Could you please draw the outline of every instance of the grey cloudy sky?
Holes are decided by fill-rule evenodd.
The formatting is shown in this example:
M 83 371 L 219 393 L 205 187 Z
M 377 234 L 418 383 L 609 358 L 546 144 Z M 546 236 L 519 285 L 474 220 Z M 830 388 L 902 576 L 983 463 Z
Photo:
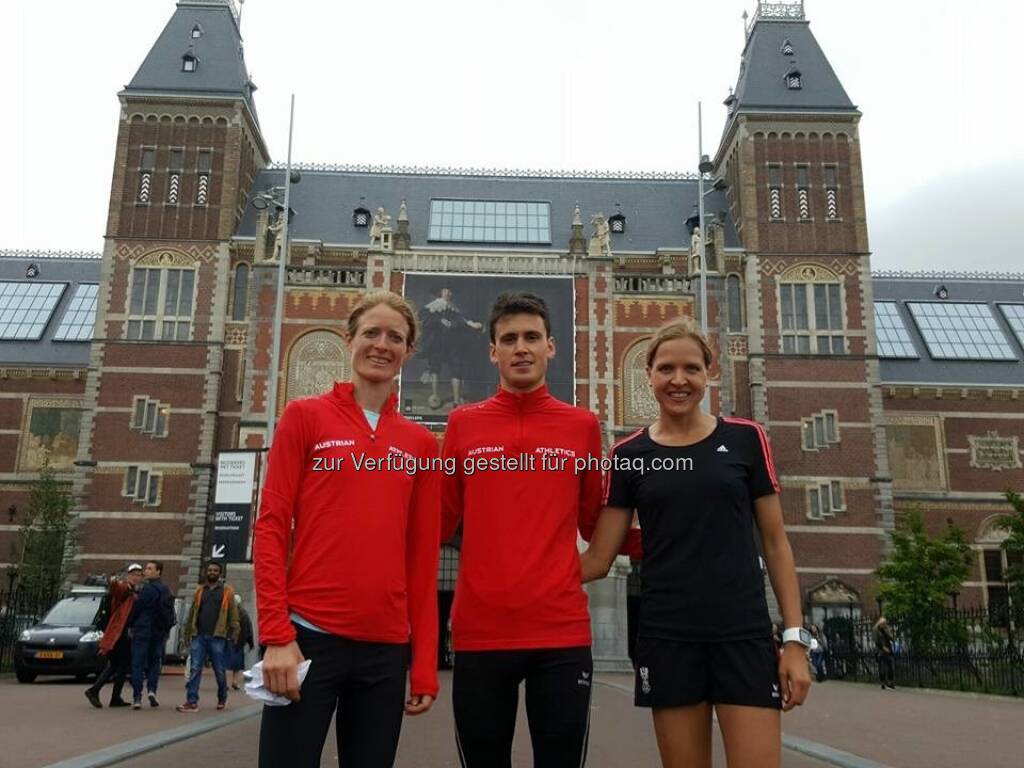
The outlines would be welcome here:
M 697 157 L 696 102 L 703 100 L 705 152 L 713 153 L 725 119 L 722 101 L 735 81 L 743 42 L 742 11 L 753 11 L 755 0 L 631 0 L 522 0 L 502 4 L 477 0 L 391 0 L 383 3 L 247 0 L 241 24 L 261 123 L 274 160 L 286 159 L 289 94 L 297 94 L 293 158 L 299 161 L 506 168 L 694 170 Z M 1024 108 L 1017 98 L 1019 5 L 995 0 L 965 2 L 807 0 L 806 11 L 813 31 L 855 104 L 862 110 L 861 135 L 873 265 L 879 269 L 1023 270 L 1018 224 L 1024 213 L 1024 148 L 1015 138 Z M 118 117 L 117 91 L 130 80 L 174 10 L 174 0 L 51 0 L 6 6 L 6 105 L 0 140 L 15 162 L 0 190 L 0 248 L 100 250 L 105 222 Z

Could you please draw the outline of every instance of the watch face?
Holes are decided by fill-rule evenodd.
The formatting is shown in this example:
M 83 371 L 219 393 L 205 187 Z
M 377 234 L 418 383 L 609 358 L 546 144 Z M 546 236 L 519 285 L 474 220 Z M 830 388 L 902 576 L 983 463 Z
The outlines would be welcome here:
M 801 627 L 800 632 L 800 642 L 806 646 L 810 646 L 811 644 L 812 637 L 809 631 Z

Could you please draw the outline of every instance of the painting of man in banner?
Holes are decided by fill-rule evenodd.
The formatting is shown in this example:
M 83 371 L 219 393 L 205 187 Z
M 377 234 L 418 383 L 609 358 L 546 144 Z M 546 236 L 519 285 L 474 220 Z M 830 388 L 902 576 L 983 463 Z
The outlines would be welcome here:
M 553 278 L 409 273 L 405 275 L 404 295 L 417 307 L 422 329 L 416 353 L 403 368 L 400 391 L 401 410 L 408 418 L 428 423 L 444 423 L 450 410 L 458 405 L 485 399 L 492 395 L 497 385 L 497 372 L 489 357 L 489 314 L 495 298 L 504 291 L 523 291 L 535 293 L 546 300 L 550 308 L 556 355 L 548 369 L 548 385 L 554 397 L 573 403 L 574 317 L 573 285 L 570 278 Z

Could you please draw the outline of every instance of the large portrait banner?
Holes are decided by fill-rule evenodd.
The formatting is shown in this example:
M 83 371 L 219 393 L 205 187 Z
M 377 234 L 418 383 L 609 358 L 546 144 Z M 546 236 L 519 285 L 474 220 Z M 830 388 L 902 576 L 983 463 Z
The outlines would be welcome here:
M 573 283 L 570 277 L 522 277 L 501 275 L 405 273 L 404 294 L 417 308 L 422 327 L 416 353 L 405 365 L 401 374 L 399 403 L 402 412 L 407 418 L 425 423 L 446 424 L 448 414 L 456 405 L 483 400 L 493 395 L 498 384 L 497 368 L 489 359 L 489 315 L 495 299 L 503 292 L 520 291 L 533 293 L 545 299 L 549 307 L 556 353 L 548 368 L 547 380 L 552 396 L 574 404 L 575 340 L 575 316 Z

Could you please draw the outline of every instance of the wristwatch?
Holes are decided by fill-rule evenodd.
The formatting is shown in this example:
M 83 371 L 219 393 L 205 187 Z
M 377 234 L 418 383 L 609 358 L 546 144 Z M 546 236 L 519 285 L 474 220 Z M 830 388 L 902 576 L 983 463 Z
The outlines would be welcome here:
M 795 642 L 805 647 L 810 647 L 811 643 L 811 633 L 802 627 L 787 628 L 782 634 L 782 640 L 783 644 L 790 642 Z

